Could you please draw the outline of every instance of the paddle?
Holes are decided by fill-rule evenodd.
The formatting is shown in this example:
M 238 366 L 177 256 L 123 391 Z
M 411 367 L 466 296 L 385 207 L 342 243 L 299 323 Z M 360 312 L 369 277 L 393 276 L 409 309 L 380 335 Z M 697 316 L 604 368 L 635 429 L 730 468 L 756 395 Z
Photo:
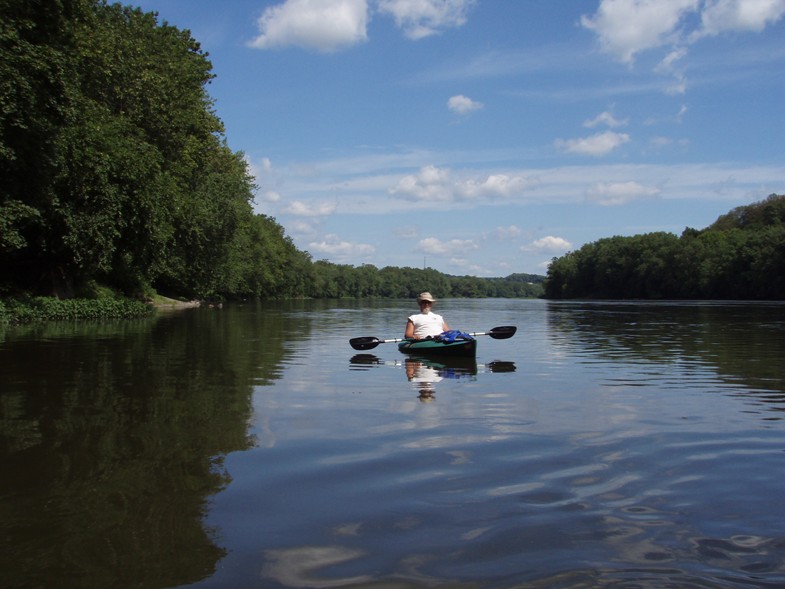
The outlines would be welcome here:
M 374 348 L 383 343 L 394 343 L 406 341 L 406 338 L 400 338 L 381 340 L 375 337 L 370 336 L 364 337 L 353 338 L 349 340 L 350 345 L 357 350 L 369 350 Z M 517 326 L 502 326 L 493 328 L 487 332 L 478 332 L 470 333 L 471 336 L 476 336 L 487 335 L 494 339 L 507 339 L 513 336 L 517 330 Z

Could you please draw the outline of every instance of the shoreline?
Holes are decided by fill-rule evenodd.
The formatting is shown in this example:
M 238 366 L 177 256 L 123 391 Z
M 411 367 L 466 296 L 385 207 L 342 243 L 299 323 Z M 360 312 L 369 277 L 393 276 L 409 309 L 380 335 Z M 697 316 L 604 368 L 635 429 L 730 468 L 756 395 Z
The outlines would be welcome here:
M 175 310 L 180 310 L 200 307 L 202 303 L 198 300 L 184 301 L 180 301 L 175 299 L 171 299 L 157 294 L 150 303 L 155 309 L 160 311 Z

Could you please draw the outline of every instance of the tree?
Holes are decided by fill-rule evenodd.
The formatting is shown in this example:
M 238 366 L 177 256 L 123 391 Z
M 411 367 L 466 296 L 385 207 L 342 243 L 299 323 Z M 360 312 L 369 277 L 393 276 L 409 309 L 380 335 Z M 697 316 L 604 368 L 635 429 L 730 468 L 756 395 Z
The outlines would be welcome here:
M 785 195 L 771 195 L 762 202 L 732 210 L 703 231 L 687 228 L 679 238 L 669 233 L 653 233 L 628 237 L 604 238 L 552 261 L 545 284 L 545 293 L 548 298 L 592 297 L 627 298 L 781 299 L 785 298 Z

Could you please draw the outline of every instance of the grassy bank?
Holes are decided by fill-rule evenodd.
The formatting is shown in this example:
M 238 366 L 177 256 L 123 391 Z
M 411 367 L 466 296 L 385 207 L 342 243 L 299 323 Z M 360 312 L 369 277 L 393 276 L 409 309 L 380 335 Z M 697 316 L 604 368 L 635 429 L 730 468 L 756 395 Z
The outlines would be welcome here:
M 136 300 L 119 297 L 106 297 L 95 299 L 67 299 L 63 300 L 50 297 L 25 297 L 19 298 L 0 300 L 0 323 L 7 324 L 19 324 L 37 322 L 73 320 L 93 320 L 147 317 L 154 312 L 154 307 L 149 304 Z

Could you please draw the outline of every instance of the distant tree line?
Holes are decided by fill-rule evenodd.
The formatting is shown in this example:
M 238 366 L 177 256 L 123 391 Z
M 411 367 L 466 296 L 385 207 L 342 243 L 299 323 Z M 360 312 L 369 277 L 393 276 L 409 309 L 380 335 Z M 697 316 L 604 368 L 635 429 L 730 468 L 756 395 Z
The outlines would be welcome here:
M 406 297 L 427 289 L 442 296 L 481 297 L 516 297 L 541 295 L 543 277 L 522 275 L 490 279 L 449 276 L 430 269 L 357 267 L 312 261 L 310 254 L 297 248 L 274 218 L 252 212 L 253 184 L 243 154 L 229 149 L 206 88 L 213 77 L 211 63 L 189 32 L 158 22 L 156 14 L 100 0 L 68 0 L 29 2 L 0 0 L 0 287 L 0 297 L 8 299 L 25 295 L 89 298 L 111 289 L 132 297 L 147 298 L 156 293 L 185 298 Z
M 599 240 L 553 260 L 548 270 L 544 286 L 546 298 L 669 299 L 768 300 L 785 300 L 785 196 L 773 194 L 763 201 L 734 209 L 703 230 L 686 228 L 681 236 L 662 232 L 625 237 L 617 236 Z
M 372 265 L 353 266 L 336 264 L 318 260 L 312 266 L 305 295 L 314 298 L 415 298 L 420 292 L 429 291 L 439 297 L 482 298 L 496 297 L 511 298 L 538 297 L 542 295 L 544 276 L 528 274 L 514 274 L 501 278 L 482 278 L 471 276 L 456 276 L 445 274 L 430 268 L 423 269 L 407 267 L 386 267 L 379 269 Z

